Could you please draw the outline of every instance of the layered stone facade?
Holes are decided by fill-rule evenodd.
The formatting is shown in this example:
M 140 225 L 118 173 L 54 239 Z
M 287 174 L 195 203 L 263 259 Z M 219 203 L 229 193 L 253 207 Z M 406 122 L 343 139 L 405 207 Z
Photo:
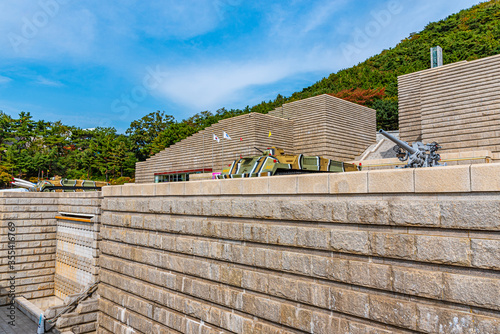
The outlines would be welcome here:
M 123 333 L 134 331 L 149 333 L 173 332 L 190 333 L 451 333 L 459 332 L 494 333 L 500 331 L 500 237 L 500 178 L 500 164 L 344 173 L 124 186 L 104 188 L 103 200 L 99 333 Z
M 221 171 L 224 165 L 241 156 L 260 155 L 256 148 L 266 148 L 272 146 L 283 148 L 287 153 L 301 153 L 307 155 L 320 155 L 326 158 L 343 161 L 351 160 L 360 154 L 370 145 L 375 142 L 376 120 L 375 110 L 328 95 L 324 94 L 318 96 L 286 104 L 268 114 L 251 113 L 223 120 L 173 145 L 143 162 L 136 163 L 136 183 L 154 182 L 157 173 L 205 170 Z M 229 133 L 232 140 L 222 139 L 223 132 Z M 220 144 L 213 140 L 213 133 L 221 139 Z
M 464 61 L 413 73 L 398 77 L 399 89 L 399 120 L 400 136 L 402 140 L 411 142 L 419 140 L 428 143 L 435 141 L 442 146 L 442 152 L 455 153 L 469 151 L 485 150 L 495 153 L 500 152 L 500 96 L 498 92 L 500 85 L 500 55 L 496 55 L 469 62 Z

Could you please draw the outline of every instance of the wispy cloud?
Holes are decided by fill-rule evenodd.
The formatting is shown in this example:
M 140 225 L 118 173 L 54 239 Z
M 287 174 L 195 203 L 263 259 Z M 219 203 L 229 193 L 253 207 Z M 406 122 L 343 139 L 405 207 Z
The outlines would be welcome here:
M 40 75 L 36 77 L 35 83 L 41 85 L 55 87 L 59 87 L 64 86 L 64 84 L 58 81 L 50 80 Z
M 223 106 L 238 104 L 243 107 L 252 97 L 244 94 L 255 86 L 268 85 L 299 74 L 324 70 L 330 71 L 335 68 L 344 66 L 346 62 L 331 62 L 338 56 L 336 53 L 319 46 L 300 53 L 300 58 L 297 53 L 292 56 L 284 56 L 280 54 L 270 55 L 268 59 L 260 59 L 256 58 L 249 61 L 205 63 L 194 66 L 188 66 L 170 70 L 168 75 L 156 91 L 160 97 L 170 100 L 194 110 L 213 110 Z
M 335 1 L 330 1 L 326 4 L 316 5 L 305 15 L 304 20 L 304 27 L 302 31 L 305 34 L 323 25 L 328 23 L 331 25 L 334 21 L 332 17 L 335 14 L 341 12 L 344 7 L 347 3 L 347 0 L 337 0 Z
M 0 75 L 0 84 L 2 84 L 7 83 L 12 81 L 12 79 L 8 77 Z

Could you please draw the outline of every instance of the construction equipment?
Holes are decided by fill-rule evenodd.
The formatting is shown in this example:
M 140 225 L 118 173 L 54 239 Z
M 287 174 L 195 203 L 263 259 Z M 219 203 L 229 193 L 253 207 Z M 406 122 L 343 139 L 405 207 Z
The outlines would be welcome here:
M 295 174 L 326 172 L 334 172 L 357 171 L 362 167 L 350 163 L 346 163 L 316 156 L 306 156 L 302 154 L 295 155 L 289 154 L 285 154 L 284 149 L 273 147 L 263 151 L 258 149 L 263 155 L 240 158 L 233 161 L 228 167 L 223 169 L 221 174 L 216 176 L 219 179 L 238 178 Z
M 444 166 L 447 164 L 440 164 L 441 157 L 437 152 L 441 147 L 435 142 L 428 144 L 424 144 L 421 142 L 414 142 L 411 146 L 406 142 L 399 140 L 382 129 L 378 132 L 396 144 L 393 148 L 399 160 L 403 162 L 408 161 L 406 165 L 401 168 L 412 168 L 429 167 Z

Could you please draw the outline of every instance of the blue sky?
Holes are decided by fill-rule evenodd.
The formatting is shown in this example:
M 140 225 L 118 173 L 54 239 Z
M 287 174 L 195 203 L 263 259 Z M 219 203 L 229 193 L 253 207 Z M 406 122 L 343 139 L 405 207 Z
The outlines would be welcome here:
M 268 1 L 218 0 L 188 0 L 180 1 L 162 0 L 81 1 L 73 0 L 1 0 L 0 8 L 0 110 L 15 116 L 19 111 L 31 112 L 35 119 L 43 119 L 83 127 L 112 126 L 124 133 L 131 121 L 156 110 L 163 110 L 181 120 L 203 110 L 214 111 L 221 107 L 240 108 L 274 98 L 279 94 L 287 96 L 308 86 L 333 72 L 352 66 L 386 48 L 393 47 L 410 33 L 422 30 L 426 24 L 481 2 L 477 0 L 392 0 L 388 1 L 348 0 L 315 1 L 311 0 Z

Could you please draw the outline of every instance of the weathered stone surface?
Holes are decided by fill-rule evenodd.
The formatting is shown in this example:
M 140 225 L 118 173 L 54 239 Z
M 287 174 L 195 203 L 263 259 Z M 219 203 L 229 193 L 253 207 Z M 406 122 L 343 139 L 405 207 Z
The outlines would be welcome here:
M 370 318 L 381 322 L 395 325 L 401 327 L 412 329 L 416 329 L 416 305 L 411 302 L 397 301 L 381 296 L 375 296 L 373 294 L 370 298 L 369 309 L 370 307 Z
M 371 246 L 372 252 L 377 255 L 382 256 L 401 258 L 411 259 L 414 257 L 415 249 L 415 236 L 411 235 L 401 234 L 389 234 L 375 233 L 372 235 Z
M 500 328 L 500 322 L 498 318 L 493 318 L 475 315 L 466 312 L 438 307 L 434 307 L 423 304 L 417 304 L 417 326 L 418 330 L 430 333 L 486 333 L 496 333 Z
M 439 202 L 439 208 L 441 220 L 441 226 L 445 228 L 460 228 L 486 230 L 496 229 L 500 228 L 500 208 L 499 201 L 490 199 L 482 200 L 474 200 L 466 200 L 458 199 L 453 201 L 445 200 Z
M 169 191 L 168 195 L 176 196 L 183 195 L 184 195 L 185 191 L 185 186 L 186 182 L 173 182 L 169 183 Z
M 368 318 L 370 310 L 370 299 L 368 294 L 355 291 L 346 290 L 346 289 L 331 288 L 330 291 L 331 295 L 330 298 L 331 304 L 330 308 L 333 310 L 365 318 Z
M 311 220 L 312 213 L 311 212 L 311 208 L 307 202 L 301 201 L 282 201 L 280 204 L 280 218 L 288 220 L 307 220 L 305 221 Z
M 367 254 L 369 250 L 368 232 L 362 231 L 355 231 L 335 230 L 331 230 L 331 248 L 336 251 L 352 252 L 356 253 Z
M 393 279 L 391 275 L 391 267 L 387 265 L 382 265 L 364 262 L 362 261 L 349 261 L 348 267 L 349 269 L 350 283 L 364 286 L 373 287 L 386 290 L 391 290 L 392 283 Z
M 159 184 L 155 184 L 155 192 L 157 196 L 161 196 L 170 195 L 170 183 L 157 183 Z
M 380 200 L 364 200 L 348 201 L 346 204 L 346 210 L 347 216 L 344 222 L 364 224 L 378 224 L 385 225 L 389 224 L 389 218 L 388 205 L 387 201 L 378 199 Z
M 296 242 L 297 246 L 302 247 L 306 247 L 318 249 L 328 249 L 329 247 L 330 236 L 331 230 L 326 228 L 306 227 L 298 227 L 296 230 Z
M 221 194 L 228 195 L 237 195 L 242 193 L 242 179 L 224 179 L 226 180 L 221 180 L 219 181 L 221 186 Z
M 297 193 L 297 176 L 275 176 L 269 178 L 269 194 L 293 194 Z
M 332 194 L 355 193 L 368 193 L 368 183 L 367 172 L 361 171 L 363 172 L 358 172 L 336 173 L 330 174 L 329 179 L 329 192 Z
M 443 274 L 439 272 L 435 272 L 422 270 L 417 270 L 398 267 L 393 267 L 393 276 L 394 274 L 393 283 L 394 291 L 400 292 L 405 294 L 421 296 L 440 299 L 442 297 L 443 289 Z
M 269 177 L 258 177 L 256 178 L 247 178 L 241 179 L 242 192 L 246 195 L 255 194 L 267 194 L 269 190 Z
M 414 169 L 410 168 L 409 169 L 389 170 L 376 170 L 368 172 L 368 193 L 411 193 L 415 191 L 414 174 Z
M 416 238 L 416 259 L 420 261 L 435 262 L 440 263 L 460 265 L 471 265 L 471 259 L 470 240 L 463 238 L 452 238 L 433 236 L 424 236 L 418 235 Z
M 471 240 L 472 258 L 472 265 L 483 268 L 493 269 L 500 270 L 500 240 L 474 239 Z
M 273 244 L 290 245 L 296 245 L 297 241 L 296 242 L 297 234 L 297 229 L 298 228 L 284 225 L 271 225 L 267 228 L 268 232 L 268 241 Z
M 297 176 L 297 192 L 301 194 L 326 194 L 329 192 L 329 188 L 328 184 L 329 174 L 316 174 L 310 175 L 306 174 Z
M 471 191 L 470 170 L 470 166 L 445 166 L 447 167 L 431 168 L 433 167 L 425 168 L 419 168 L 415 169 L 415 192 L 420 193 L 460 192 L 467 192 Z
M 471 185 L 472 191 L 500 191 L 500 164 L 498 163 L 489 164 L 471 165 Z
M 312 317 L 312 332 L 319 334 L 326 334 L 337 333 L 339 330 L 339 319 L 327 315 L 322 313 L 317 312 L 313 312 Z
M 306 275 L 310 275 L 311 269 L 311 256 L 300 254 L 289 252 L 283 252 L 283 270 Z
M 471 276 L 450 274 L 444 273 L 444 298 L 447 300 L 454 301 L 468 305 L 474 305 L 499 310 L 500 308 L 500 280 Z
M 441 218 L 440 211 L 440 207 L 435 201 L 421 200 L 402 200 L 396 199 L 394 200 L 388 201 L 389 220 L 391 225 L 429 226 L 439 226 Z

